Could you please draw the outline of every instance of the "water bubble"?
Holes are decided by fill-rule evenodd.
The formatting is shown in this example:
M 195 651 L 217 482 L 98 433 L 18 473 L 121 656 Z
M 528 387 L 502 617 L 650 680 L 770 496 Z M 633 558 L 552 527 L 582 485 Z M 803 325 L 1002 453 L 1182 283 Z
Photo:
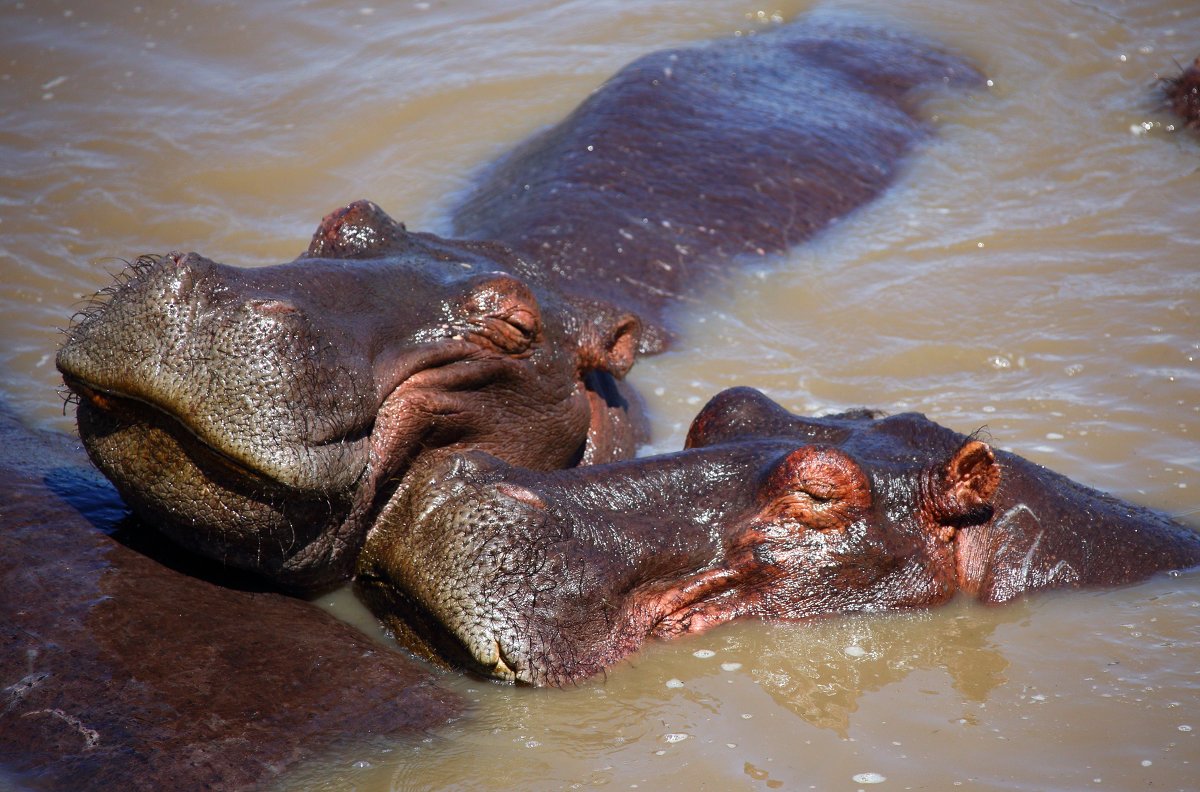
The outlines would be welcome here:
M 843 651 L 847 656 L 856 658 L 865 656 L 867 653 L 865 649 L 857 645 L 853 645 L 846 647 Z
M 712 657 L 715 655 L 715 651 L 708 649 L 700 649 L 693 652 L 693 656 L 702 659 L 707 659 Z
M 677 678 L 673 678 L 666 681 L 665 686 L 672 689 L 681 688 L 685 686 L 683 681 Z
M 1001 370 L 1010 369 L 1012 366 L 1012 361 L 1007 356 L 996 355 L 989 358 L 988 362 L 991 367 L 997 370 Z
M 681 742 L 688 739 L 689 735 L 685 733 L 668 733 L 663 736 L 664 741 L 671 744 Z
M 872 772 L 855 774 L 852 778 L 854 782 L 862 784 L 879 784 L 886 781 L 886 777 L 881 774 Z
M 1181 732 L 1192 732 L 1192 726 L 1184 724 L 1179 726 L 1178 729 Z
M 726 662 L 721 664 L 721 669 L 728 672 L 738 671 L 742 666 L 742 664 L 737 662 Z

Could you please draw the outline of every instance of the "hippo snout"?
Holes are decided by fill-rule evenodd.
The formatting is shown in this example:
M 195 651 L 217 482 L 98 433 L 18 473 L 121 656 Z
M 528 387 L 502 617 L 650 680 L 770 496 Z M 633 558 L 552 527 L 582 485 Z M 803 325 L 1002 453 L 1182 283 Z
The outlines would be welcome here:
M 195 254 L 139 258 L 106 301 L 84 315 L 69 332 L 56 361 L 68 385 L 98 408 L 119 399 L 138 405 L 136 412 L 156 411 L 167 416 L 223 458 L 287 489 L 333 493 L 348 489 L 361 474 L 366 458 L 363 422 L 369 420 L 368 406 L 338 397 L 371 390 L 356 380 L 347 347 L 314 326 L 292 300 L 261 294 L 240 270 L 216 263 Z M 266 441 L 268 428 L 275 439 Z

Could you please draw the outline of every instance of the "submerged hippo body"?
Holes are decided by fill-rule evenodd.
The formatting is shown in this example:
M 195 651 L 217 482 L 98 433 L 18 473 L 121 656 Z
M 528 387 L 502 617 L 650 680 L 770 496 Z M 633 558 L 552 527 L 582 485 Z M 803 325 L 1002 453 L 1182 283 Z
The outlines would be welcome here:
M 694 632 L 737 618 L 801 618 L 830 613 L 931 606 L 947 601 L 958 590 L 995 603 L 1034 589 L 1133 582 L 1158 571 L 1200 564 L 1200 536 L 1159 514 L 1112 498 L 911 413 L 882 418 L 865 411 L 817 419 L 794 416 L 750 388 L 720 393 L 696 418 L 682 453 L 545 474 L 516 468 L 479 453 L 438 459 L 413 470 L 413 486 L 383 512 L 360 559 L 358 586 L 364 597 L 398 635 L 424 653 L 500 678 L 536 684 L 563 685 L 596 673 L 635 650 L 645 639 Z
M 309 604 L 282 595 L 225 588 L 172 569 L 114 540 L 103 530 L 127 512 L 111 488 L 95 474 L 73 440 L 59 435 L 29 431 L 0 409 L 0 673 L 0 788 L 63 790 L 255 789 L 328 749 L 383 735 L 425 734 L 462 711 L 462 703 L 409 658 L 381 646 Z
M 892 181 L 902 157 L 928 130 L 916 114 L 914 88 L 978 83 L 980 75 L 965 62 L 924 42 L 875 28 L 813 19 L 764 33 L 653 55 L 622 71 L 567 119 L 506 157 L 454 215 L 456 234 L 481 241 L 457 241 L 408 232 L 371 203 L 359 202 L 325 219 L 306 254 L 291 263 L 250 271 L 217 264 L 194 254 L 145 258 L 72 327 L 56 361 L 68 385 L 80 397 L 79 426 L 87 451 L 131 505 L 185 547 L 298 589 L 317 589 L 347 577 L 374 516 L 394 493 L 412 461 L 431 449 L 481 449 L 515 464 L 545 469 L 630 457 L 640 435 L 636 418 L 617 382 L 638 354 L 662 348 L 664 306 L 693 292 L 733 256 L 779 250 L 801 241 L 878 194 Z

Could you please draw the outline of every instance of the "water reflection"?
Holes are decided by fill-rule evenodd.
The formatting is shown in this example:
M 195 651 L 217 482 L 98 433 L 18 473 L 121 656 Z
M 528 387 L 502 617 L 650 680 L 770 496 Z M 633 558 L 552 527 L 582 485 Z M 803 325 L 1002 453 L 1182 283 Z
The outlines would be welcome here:
M 879 690 L 919 670 L 937 669 L 948 673 L 952 687 L 970 702 L 982 703 L 1006 680 L 1004 673 L 1009 664 L 992 635 L 999 624 L 1016 621 L 1025 614 L 1021 604 L 980 614 L 982 607 L 963 601 L 951 605 L 952 613 L 915 613 L 855 616 L 795 625 L 779 625 L 752 673 L 776 701 L 808 723 L 847 738 L 860 699 L 866 692 Z

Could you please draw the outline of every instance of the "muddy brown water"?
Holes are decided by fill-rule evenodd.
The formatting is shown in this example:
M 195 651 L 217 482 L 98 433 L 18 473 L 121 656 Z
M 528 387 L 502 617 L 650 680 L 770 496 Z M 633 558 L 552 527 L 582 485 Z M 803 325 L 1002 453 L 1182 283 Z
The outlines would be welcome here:
M 817 412 L 859 406 L 920 411 L 965 433 L 984 427 L 994 442 L 1085 482 L 1200 523 L 1200 138 L 1173 130 L 1153 99 L 1152 79 L 1200 53 L 1200 16 L 1188 0 L 1132 2 L 865 0 L 839 4 L 931 34 L 976 59 L 994 81 L 989 91 L 931 106 L 942 130 L 888 195 L 785 259 L 757 262 L 699 300 L 682 315 L 683 339 L 669 354 L 641 362 L 631 377 L 647 398 L 657 434 L 649 451 L 678 448 L 691 415 L 720 387 L 754 384 L 794 410 Z M 757 27 L 804 11 L 804 1 L 763 7 L 739 2 L 403 2 L 48 2 L 0 4 L 0 370 L 4 397 L 35 425 L 72 430 L 56 392 L 53 353 L 70 314 L 130 256 L 190 248 L 222 261 L 254 266 L 293 258 L 324 213 L 355 198 L 370 197 L 415 229 L 444 230 L 447 204 L 481 163 L 564 113 L 620 65 L 651 49 Z M 446 682 L 476 703 L 470 715 L 423 739 L 326 757 L 288 780 L 287 789 L 859 789 L 1200 789 L 1200 574 L 1192 572 L 1116 591 L 1039 596 L 999 609 L 958 602 L 935 612 L 833 618 L 804 624 L 742 624 L 648 649 L 600 679 L 563 692 L 515 689 L 447 675 Z M 322 603 L 370 630 L 371 622 L 343 591 Z

